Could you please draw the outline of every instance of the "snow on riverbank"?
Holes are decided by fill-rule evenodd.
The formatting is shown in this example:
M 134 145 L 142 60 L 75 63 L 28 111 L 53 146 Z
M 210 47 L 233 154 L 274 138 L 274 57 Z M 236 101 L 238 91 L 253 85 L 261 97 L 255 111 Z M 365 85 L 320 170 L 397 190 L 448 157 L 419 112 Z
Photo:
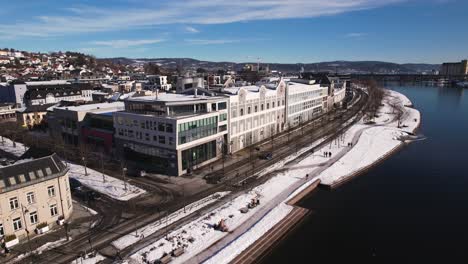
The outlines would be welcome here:
M 85 170 L 83 166 L 72 163 L 67 163 L 69 170 L 69 177 L 73 178 L 79 181 L 84 185 L 89 188 L 97 192 L 101 193 L 110 197 L 114 199 L 122 201 L 126 201 L 138 196 L 146 192 L 146 191 L 130 184 L 126 182 L 126 190 L 125 187 L 124 181 L 104 174 L 104 180 L 103 178 L 103 174 L 99 172 L 89 168 L 86 169 L 88 175 L 85 175 Z
M 285 204 L 281 203 L 273 209 L 247 232 L 245 233 L 218 253 L 203 263 L 210 264 L 215 264 L 228 263 L 257 240 L 259 239 L 272 228 L 284 218 L 292 211 L 293 207 Z
M 113 246 L 120 250 L 124 249 L 129 246 L 150 235 L 183 218 L 199 210 L 229 194 L 229 192 L 219 192 L 198 201 L 190 204 L 179 210 L 160 220 L 139 229 L 135 232 L 126 235 L 111 243 Z
M 376 124 L 372 125 L 359 124 L 352 127 L 362 126 L 362 132 L 354 146 L 341 158 L 322 173 L 320 177 L 322 184 L 327 185 L 332 185 L 341 181 L 359 171 L 371 165 L 392 152 L 402 144 L 400 137 L 414 132 L 419 125 L 421 116 L 418 110 L 405 106 L 412 105 L 411 101 L 405 96 L 395 91 L 387 90 L 387 94 L 383 101 L 383 105 L 378 112 L 379 117 L 374 120 Z M 403 106 L 403 114 L 400 120 L 400 127 L 398 127 L 398 121 L 394 109 L 389 105 L 393 103 L 397 103 Z
M 28 148 L 23 145 L 22 143 L 16 142 L 16 147 L 14 146 L 14 142 L 8 138 L 4 137 L 1 138 L 3 138 L 3 142 L 0 138 L 0 149 L 13 155 L 17 157 L 19 157 L 23 155 L 27 150 Z

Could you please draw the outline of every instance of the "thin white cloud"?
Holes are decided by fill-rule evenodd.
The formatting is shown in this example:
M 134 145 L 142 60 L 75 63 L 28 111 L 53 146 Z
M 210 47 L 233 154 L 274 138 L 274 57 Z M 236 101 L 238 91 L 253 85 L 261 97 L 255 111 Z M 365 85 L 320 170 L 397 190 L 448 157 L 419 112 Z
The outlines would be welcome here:
M 106 46 L 114 48 L 126 48 L 135 46 L 139 46 L 153 44 L 160 43 L 166 40 L 162 39 L 143 39 L 141 40 L 119 40 L 99 41 L 94 41 L 90 42 L 90 44 L 100 46 Z
M 183 41 L 193 45 L 212 45 L 223 44 L 236 43 L 241 41 L 242 40 L 230 39 L 187 39 Z
M 352 38 L 356 38 L 363 37 L 368 35 L 367 33 L 359 32 L 351 32 L 353 33 L 349 33 L 345 35 L 345 37 Z
M 201 32 L 197 29 L 191 26 L 187 26 L 186 28 L 185 26 L 185 30 L 190 33 L 197 33 Z
M 113 31 L 144 28 L 167 24 L 220 24 L 246 21 L 317 17 L 374 8 L 408 0 L 287 0 L 258 0 L 254 1 L 248 0 L 174 0 L 158 2 L 141 2 L 138 8 L 126 7 L 113 7 L 73 6 L 60 10 L 56 15 L 52 15 L 28 18 L 28 22 L 11 20 L 0 25 L 0 34 L 14 36 L 27 36 L 38 37 Z

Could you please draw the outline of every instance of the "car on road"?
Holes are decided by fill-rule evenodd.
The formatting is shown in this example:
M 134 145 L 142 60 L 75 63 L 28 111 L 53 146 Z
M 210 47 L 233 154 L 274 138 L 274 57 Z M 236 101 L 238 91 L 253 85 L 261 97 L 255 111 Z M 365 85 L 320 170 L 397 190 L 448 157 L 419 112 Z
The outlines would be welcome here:
M 82 188 L 82 184 L 77 180 L 73 178 L 69 178 L 69 180 L 70 188 L 72 192 L 76 191 L 80 191 Z
M 268 152 L 269 153 L 264 153 L 259 156 L 261 160 L 262 159 L 267 160 L 271 160 L 273 157 L 272 153 Z

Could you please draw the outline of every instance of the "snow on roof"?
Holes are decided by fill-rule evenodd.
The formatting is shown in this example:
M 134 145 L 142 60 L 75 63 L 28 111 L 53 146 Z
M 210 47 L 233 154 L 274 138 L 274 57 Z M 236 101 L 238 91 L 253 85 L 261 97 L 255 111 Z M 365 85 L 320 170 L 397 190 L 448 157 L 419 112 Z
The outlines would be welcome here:
M 109 103 L 105 103 L 91 104 L 87 104 L 79 106 L 58 107 L 55 108 L 57 109 L 80 112 L 104 112 L 119 111 L 124 110 L 124 103 L 122 102 L 117 102 Z
M 66 80 L 55 80 L 51 81 L 41 81 L 25 82 L 27 86 L 42 85 L 57 85 L 66 84 L 70 84 L 70 82 Z
M 128 100 L 135 101 L 151 101 L 170 102 L 189 101 L 193 101 L 211 99 L 215 99 L 220 98 L 222 97 L 217 97 L 202 95 L 198 94 L 196 98 L 194 95 L 179 94 L 167 93 L 159 93 L 159 94 L 156 99 L 156 95 L 147 96 L 135 97 L 134 97 Z

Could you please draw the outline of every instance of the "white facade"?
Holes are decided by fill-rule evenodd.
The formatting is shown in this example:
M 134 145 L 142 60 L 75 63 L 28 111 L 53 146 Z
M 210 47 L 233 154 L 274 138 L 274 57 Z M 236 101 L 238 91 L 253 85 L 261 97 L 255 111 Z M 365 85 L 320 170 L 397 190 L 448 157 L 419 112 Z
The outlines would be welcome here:
M 150 83 L 150 84 L 154 86 L 154 88 L 159 89 L 166 91 L 170 90 L 172 87 L 172 85 L 167 83 L 167 76 L 159 75 L 148 75 L 147 78 Z
M 267 86 L 250 86 L 231 88 L 225 88 L 224 91 L 229 93 L 229 130 L 230 130 L 228 142 L 230 152 L 236 152 L 248 146 L 261 141 L 267 139 L 273 135 L 283 131 L 285 124 L 285 96 L 286 84 L 282 81 L 275 85 L 270 84 Z
M 306 122 L 323 113 L 326 106 L 328 87 L 322 87 L 313 80 L 308 80 L 292 79 L 288 82 L 287 89 L 287 110 L 286 108 L 287 123 L 288 127 L 294 127 L 302 123 Z

